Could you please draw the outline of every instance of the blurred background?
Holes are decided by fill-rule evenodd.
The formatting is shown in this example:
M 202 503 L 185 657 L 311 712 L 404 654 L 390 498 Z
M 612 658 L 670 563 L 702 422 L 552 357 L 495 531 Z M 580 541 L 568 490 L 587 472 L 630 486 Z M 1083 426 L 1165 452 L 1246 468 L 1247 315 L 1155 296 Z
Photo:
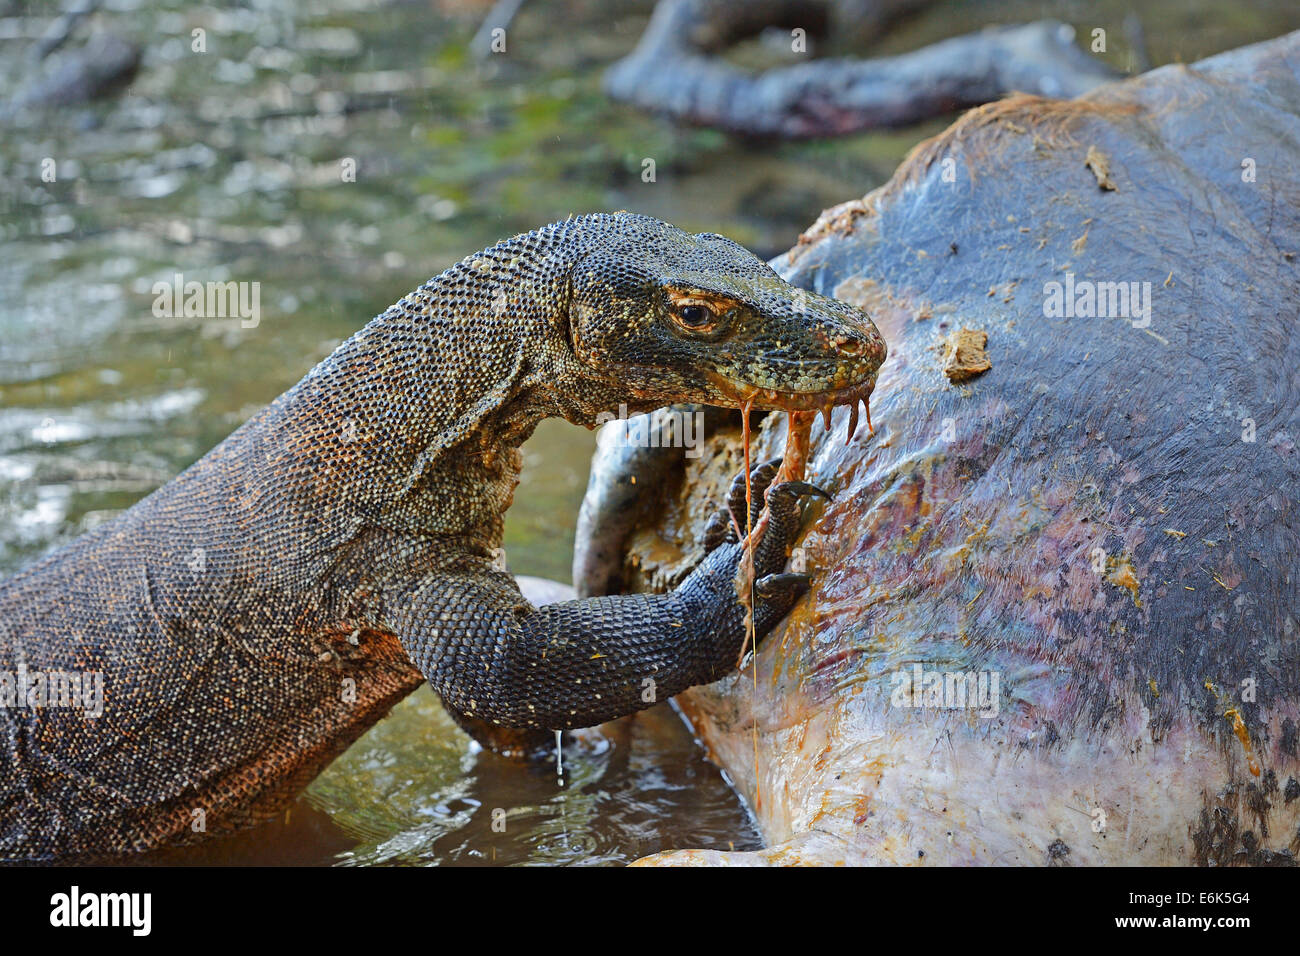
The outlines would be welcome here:
M 473 250 L 573 213 L 625 209 L 665 218 L 690 231 L 721 231 L 768 258 L 788 248 L 823 208 L 861 195 L 885 181 L 909 149 L 953 120 L 941 115 L 904 128 L 789 143 L 687 127 L 610 100 L 601 87 L 604 70 L 635 47 L 654 7 L 652 0 L 529 0 L 509 19 L 503 53 L 483 49 L 494 4 L 460 0 L 258 0 L 213 4 L 163 0 L 0 2 L 0 549 L 3 576 L 134 503 L 201 456 L 392 301 Z M 322 775 L 285 818 L 228 841 L 161 855 L 170 862 L 427 863 L 615 863 L 678 846 L 751 848 L 759 843 L 745 810 L 666 704 L 582 739 L 561 787 L 552 768 L 521 768 L 478 753 L 422 689 Z M 1123 73 L 1197 58 L 1300 28 L 1295 0 L 1163 0 L 1146 4 L 937 0 L 875 29 L 834 29 L 811 45 L 811 56 L 886 56 L 995 24 L 1055 18 L 1073 26 L 1082 49 L 1097 26 L 1108 31 L 1103 61 Z M 582 429 L 551 420 L 525 445 L 525 472 L 505 528 L 511 570 L 568 581 L 574 523 L 595 439 Z M 261 320 L 157 318 L 152 286 L 179 273 L 187 280 L 260 282 Z M 719 56 L 754 70 L 798 61 L 786 29 L 740 41 Z M 490 831 L 493 807 L 508 808 L 508 834 Z

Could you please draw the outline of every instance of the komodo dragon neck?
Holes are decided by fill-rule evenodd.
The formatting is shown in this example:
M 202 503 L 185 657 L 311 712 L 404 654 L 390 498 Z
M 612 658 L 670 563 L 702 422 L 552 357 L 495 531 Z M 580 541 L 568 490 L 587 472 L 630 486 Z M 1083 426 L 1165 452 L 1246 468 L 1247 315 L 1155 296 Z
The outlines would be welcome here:
M 300 495 L 300 507 L 333 527 L 339 499 L 347 499 L 349 521 L 409 534 L 466 537 L 491 548 L 499 544 L 502 513 L 508 508 L 519 470 L 517 449 L 543 417 L 556 416 L 591 427 L 599 414 L 622 403 L 639 412 L 661 403 L 638 399 L 596 377 L 573 356 L 568 319 L 571 271 L 586 252 L 580 231 L 561 229 L 516 237 L 465 259 L 393 305 L 341 346 L 253 424 L 265 452 L 274 459 L 280 485 L 289 473 Z M 279 441 L 281 434 L 307 437 L 307 441 Z

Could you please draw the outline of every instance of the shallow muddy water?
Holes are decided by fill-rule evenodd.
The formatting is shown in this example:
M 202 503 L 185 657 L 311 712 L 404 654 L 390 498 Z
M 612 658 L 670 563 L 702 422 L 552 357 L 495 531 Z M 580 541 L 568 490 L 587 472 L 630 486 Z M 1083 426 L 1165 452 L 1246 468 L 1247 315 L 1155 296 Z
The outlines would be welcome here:
M 504 236 L 574 213 L 625 208 L 732 236 L 768 256 L 786 249 L 823 208 L 882 183 L 911 145 L 947 122 L 833 142 L 758 147 L 705 131 L 679 130 L 606 101 L 599 88 L 601 69 L 635 42 L 651 5 L 644 2 L 527 4 L 509 34 L 508 54 L 480 61 L 465 50 L 485 5 L 471 2 L 378 3 L 345 0 L 221 7 L 111 0 L 90 22 L 89 31 L 111 29 L 144 45 L 143 66 L 125 94 L 104 102 L 11 121 L 0 143 L 0 574 L 9 573 L 137 501 L 194 461 L 388 304 L 456 260 Z M 618 863 L 674 846 L 750 849 L 760 842 L 745 809 L 667 705 L 587 734 L 567 751 L 562 786 L 552 764 L 527 768 L 476 751 L 425 689 L 401 704 L 314 782 L 286 815 L 246 834 L 148 858 L 189 863 L 435 864 Z M 567 581 L 574 523 L 594 442 L 589 432 L 552 420 L 525 445 L 525 472 L 505 527 L 511 570 Z M 1179 12 L 1147 21 L 1155 62 L 1192 58 L 1283 30 L 1284 7 L 1168 4 Z M 939 4 L 881 43 L 891 53 L 984 23 L 1055 15 L 1089 31 L 1071 4 Z M 154 283 L 172 283 L 182 280 L 258 283 L 257 320 L 159 316 Z M 5 100 L 26 77 L 28 47 L 49 25 L 48 5 L 16 3 L 0 19 L 0 76 Z M 1100 4 L 1087 15 L 1121 33 L 1124 4 Z M 772 45 L 755 42 L 737 57 L 770 60 Z M 1123 44 L 1106 57 L 1125 68 Z
M 432 865 L 606 865 L 624 863 L 665 848 L 757 849 L 763 842 L 718 769 L 706 760 L 677 714 L 667 704 L 578 735 L 565 745 L 562 780 L 553 761 L 523 766 L 478 749 L 454 725 L 426 686 L 410 697 L 331 765 L 284 816 L 228 838 L 147 855 L 134 862 L 167 864 Z

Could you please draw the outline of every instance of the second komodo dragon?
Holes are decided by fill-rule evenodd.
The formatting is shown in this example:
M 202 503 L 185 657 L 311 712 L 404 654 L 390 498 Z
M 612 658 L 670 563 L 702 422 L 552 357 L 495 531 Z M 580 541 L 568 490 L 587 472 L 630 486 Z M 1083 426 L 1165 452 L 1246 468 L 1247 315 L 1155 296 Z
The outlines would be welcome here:
M 677 402 L 803 410 L 859 401 L 871 391 L 886 348 L 870 318 L 844 303 L 791 287 L 746 249 L 716 234 L 691 235 L 656 219 L 621 213 L 575 217 L 499 243 L 454 265 L 379 315 L 295 385 L 178 477 L 121 515 L 0 584 L 0 672 L 103 674 L 104 710 L 98 718 L 67 708 L 0 707 L 0 859 L 50 859 L 140 850 L 195 838 L 193 822 L 201 813 L 208 834 L 249 824 L 281 808 L 351 742 L 426 678 L 462 727 L 495 750 L 521 749 L 556 730 L 594 725 L 644 708 L 643 681 L 652 678 L 661 699 L 732 671 L 745 636 L 745 610 L 736 598 L 741 545 L 723 542 L 670 594 L 599 597 L 534 607 L 493 560 L 521 465 L 518 447 L 548 415 L 591 427 L 600 413 L 623 405 L 638 412 Z M 782 572 L 808 484 L 789 481 L 769 489 L 769 522 L 755 552 L 755 633 L 766 634 L 807 587 L 806 577 Z

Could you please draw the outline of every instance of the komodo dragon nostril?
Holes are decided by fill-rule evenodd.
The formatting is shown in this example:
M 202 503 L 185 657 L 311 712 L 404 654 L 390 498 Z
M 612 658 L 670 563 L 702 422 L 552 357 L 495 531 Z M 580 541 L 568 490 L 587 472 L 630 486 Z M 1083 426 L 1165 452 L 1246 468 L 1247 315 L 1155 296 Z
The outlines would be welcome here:
M 839 351 L 848 356 L 857 356 L 861 354 L 866 344 L 864 341 L 848 335 L 841 334 L 834 337 L 832 341 Z

